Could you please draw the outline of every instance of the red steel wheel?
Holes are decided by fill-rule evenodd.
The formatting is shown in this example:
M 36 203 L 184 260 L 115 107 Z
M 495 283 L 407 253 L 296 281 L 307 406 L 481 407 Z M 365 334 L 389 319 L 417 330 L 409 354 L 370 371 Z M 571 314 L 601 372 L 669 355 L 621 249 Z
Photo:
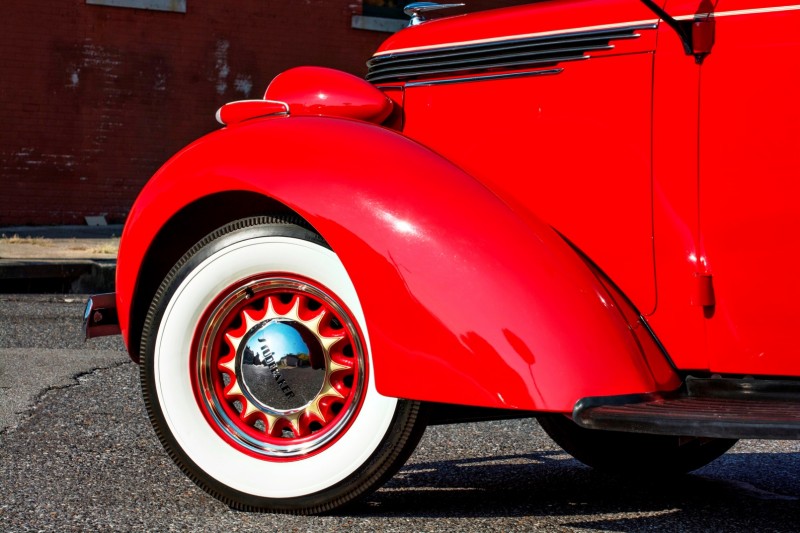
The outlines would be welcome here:
M 229 443 L 266 459 L 304 457 L 323 448 L 334 440 L 357 412 L 365 383 L 365 357 L 360 335 L 349 315 L 326 291 L 309 281 L 278 277 L 248 281 L 228 289 L 227 294 L 201 322 L 192 365 L 197 371 L 194 382 L 195 394 L 208 420 Z
M 415 447 L 426 426 L 419 416 L 419 403 L 384 397 L 375 390 L 367 323 L 354 286 L 342 262 L 318 235 L 294 220 L 256 216 L 231 223 L 207 236 L 177 263 L 158 290 L 146 318 L 141 349 L 141 381 L 150 419 L 163 445 L 181 469 L 206 491 L 235 508 L 300 513 L 316 513 L 331 510 L 377 488 L 401 466 Z

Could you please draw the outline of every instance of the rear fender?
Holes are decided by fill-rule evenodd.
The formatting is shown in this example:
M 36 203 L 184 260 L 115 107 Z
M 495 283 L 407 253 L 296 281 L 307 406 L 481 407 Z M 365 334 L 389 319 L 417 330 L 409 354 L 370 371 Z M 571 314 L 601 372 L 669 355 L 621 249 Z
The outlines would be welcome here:
M 224 191 L 250 191 L 272 198 L 298 213 L 320 233 L 340 257 L 353 280 L 367 318 L 377 388 L 385 396 L 490 407 L 570 412 L 578 398 L 649 392 L 677 387 L 678 380 L 661 354 L 642 346 L 608 291 L 584 262 L 552 229 L 527 213 L 517 213 L 465 172 L 428 149 L 390 130 L 363 122 L 337 118 L 297 117 L 256 119 L 208 135 L 174 157 L 147 184 L 131 211 L 119 251 L 117 288 L 120 323 L 127 340 L 138 271 L 152 240 L 177 212 L 195 202 Z

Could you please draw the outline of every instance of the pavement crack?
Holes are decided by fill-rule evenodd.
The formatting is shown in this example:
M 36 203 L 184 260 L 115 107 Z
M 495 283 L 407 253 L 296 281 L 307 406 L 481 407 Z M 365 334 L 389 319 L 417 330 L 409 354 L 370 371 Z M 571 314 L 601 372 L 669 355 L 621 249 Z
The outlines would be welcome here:
M 19 419 L 7 427 L 0 427 L 0 437 L 10 434 L 30 420 L 41 406 L 46 403 L 47 395 L 52 392 L 61 391 L 79 386 L 84 382 L 82 378 L 88 378 L 102 371 L 115 369 L 128 364 L 136 364 L 129 360 L 121 360 L 106 365 L 94 366 L 92 368 L 73 373 L 66 378 L 70 382 L 58 384 L 49 385 L 40 390 L 33 398 L 29 406 L 19 411 L 15 412 Z M 12 391 L 13 387 L 0 387 L 0 388 Z

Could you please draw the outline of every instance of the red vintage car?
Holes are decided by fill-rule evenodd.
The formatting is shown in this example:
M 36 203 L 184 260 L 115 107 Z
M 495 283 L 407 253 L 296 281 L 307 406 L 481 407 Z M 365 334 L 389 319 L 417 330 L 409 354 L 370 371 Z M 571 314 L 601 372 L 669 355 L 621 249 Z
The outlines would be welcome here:
M 217 114 L 224 126 L 175 155 L 145 186 L 127 220 L 119 252 L 116 294 L 93 297 L 86 308 L 87 336 L 121 332 L 132 358 L 140 363 L 144 397 L 154 428 L 171 457 L 198 485 L 235 508 L 307 513 L 328 511 L 376 488 L 404 463 L 428 424 L 536 415 L 552 438 L 577 459 L 596 468 L 658 476 L 690 471 L 722 455 L 739 438 L 800 439 L 800 365 L 796 337 L 800 288 L 796 275 L 796 235 L 800 229 L 800 101 L 793 92 L 800 84 L 800 5 L 771 0 L 555 0 L 451 18 L 429 1 L 409 6 L 413 25 L 389 38 L 369 61 L 367 80 L 324 68 L 300 67 L 276 76 L 261 100 L 228 103 Z

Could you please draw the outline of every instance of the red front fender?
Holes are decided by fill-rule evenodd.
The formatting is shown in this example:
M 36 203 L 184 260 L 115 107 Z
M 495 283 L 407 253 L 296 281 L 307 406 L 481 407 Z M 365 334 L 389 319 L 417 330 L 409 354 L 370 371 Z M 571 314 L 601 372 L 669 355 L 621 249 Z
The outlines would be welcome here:
M 403 398 L 496 407 L 569 412 L 580 397 L 647 392 L 675 387 L 678 381 L 662 357 L 648 357 L 605 288 L 572 249 L 548 227 L 527 214 L 519 216 L 484 186 L 440 156 L 391 130 L 347 119 L 300 117 L 254 120 L 209 135 L 184 150 L 163 167 L 145 187 L 130 214 L 119 251 L 117 288 L 120 322 L 127 340 L 138 271 L 149 246 L 160 230 L 182 208 L 212 194 L 232 190 L 257 192 L 285 204 L 314 226 L 337 253 L 353 279 L 367 319 L 372 345 L 377 389 L 383 394 Z

